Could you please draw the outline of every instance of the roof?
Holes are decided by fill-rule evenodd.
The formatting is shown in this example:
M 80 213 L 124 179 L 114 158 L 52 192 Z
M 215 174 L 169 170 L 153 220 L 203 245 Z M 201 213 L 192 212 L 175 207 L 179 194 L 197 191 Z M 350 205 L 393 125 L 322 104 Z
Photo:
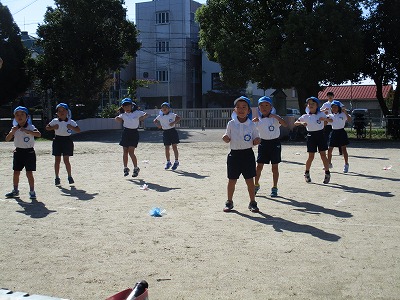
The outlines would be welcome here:
M 328 100 L 326 95 L 329 91 L 334 93 L 334 99 L 339 100 L 350 100 L 348 99 L 357 100 L 376 100 L 376 85 L 344 85 L 342 86 L 330 86 L 326 87 L 318 93 L 318 98 L 321 100 Z M 387 98 L 389 93 L 393 89 L 392 85 L 384 85 L 382 90 L 384 98 Z

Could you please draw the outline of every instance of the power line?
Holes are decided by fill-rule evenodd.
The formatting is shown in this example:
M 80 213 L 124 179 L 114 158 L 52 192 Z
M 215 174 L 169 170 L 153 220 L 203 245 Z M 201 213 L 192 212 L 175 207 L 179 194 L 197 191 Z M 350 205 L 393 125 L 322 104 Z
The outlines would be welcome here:
M 29 4 L 25 6 L 16 12 L 12 14 L 15 15 L 28 7 L 38 1 L 40 0 L 35 0 Z

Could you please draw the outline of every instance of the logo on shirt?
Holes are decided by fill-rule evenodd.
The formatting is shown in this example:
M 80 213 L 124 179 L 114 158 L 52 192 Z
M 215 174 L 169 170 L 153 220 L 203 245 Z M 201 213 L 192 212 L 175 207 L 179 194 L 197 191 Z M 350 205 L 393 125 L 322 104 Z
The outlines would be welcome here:
M 67 132 L 71 134 L 72 132 L 72 130 L 71 129 L 67 129 Z
M 169 119 L 170 124 L 172 121 L 173 123 L 173 119 Z
M 269 125 L 269 131 L 271 131 L 271 132 L 275 130 L 275 128 L 272 124 L 270 127 Z
M 251 135 L 250 134 L 246 134 L 245 136 L 244 134 L 244 139 L 246 142 L 251 140 Z
M 318 123 L 316 124 L 321 124 L 321 121 L 319 120 L 315 121 Z
M 30 137 L 24 137 L 24 142 L 26 142 L 26 143 L 30 141 Z

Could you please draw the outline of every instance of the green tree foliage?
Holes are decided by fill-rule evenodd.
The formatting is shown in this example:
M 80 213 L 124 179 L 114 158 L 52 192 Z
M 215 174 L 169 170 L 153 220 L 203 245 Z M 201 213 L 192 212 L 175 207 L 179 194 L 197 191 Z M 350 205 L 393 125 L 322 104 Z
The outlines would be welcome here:
M 396 82 L 398 88 L 400 83 L 400 50 L 400 1 L 374 0 L 364 1 L 369 10 L 365 20 L 364 31 L 364 36 L 365 60 L 363 66 L 363 74 L 373 79 L 377 87 L 377 97 L 381 107 L 382 111 L 385 116 L 392 114 L 399 116 L 400 94 L 400 90 L 397 88 L 393 96 L 392 109 L 391 113 L 388 108 L 382 93 L 382 86 L 391 82 Z
M 37 74 L 42 90 L 52 90 L 53 98 L 57 101 L 62 101 L 72 104 L 83 103 L 86 110 L 86 116 L 94 114 L 97 107 L 100 93 L 106 87 L 112 72 L 125 66 L 130 59 L 135 56 L 140 45 L 137 41 L 137 31 L 135 25 L 126 19 L 126 10 L 123 6 L 124 0 L 55 0 L 55 8 L 47 8 L 43 25 L 39 26 L 37 31 L 39 39 L 38 44 L 44 48 L 44 54 L 38 57 Z
M 3 61 L 3 65 L 0 71 L 0 105 L 14 101 L 18 97 L 23 95 L 28 88 L 31 82 L 29 74 L 27 70 L 27 62 L 29 58 L 29 52 L 23 45 L 21 41 L 21 35 L 20 30 L 14 21 L 8 8 L 0 3 L 0 56 Z
M 299 105 L 302 109 L 306 97 L 317 94 L 321 84 L 339 84 L 347 80 L 358 78 L 362 57 L 361 11 L 357 1 L 343 1 L 327 0 L 323 1 L 309 0 L 305 1 L 281 0 L 262 1 L 258 0 L 210 0 L 195 14 L 200 24 L 200 46 L 207 51 L 210 60 L 221 63 L 224 83 L 238 87 L 242 86 L 249 80 L 259 83 L 259 88 L 280 88 L 295 87 L 299 94 Z

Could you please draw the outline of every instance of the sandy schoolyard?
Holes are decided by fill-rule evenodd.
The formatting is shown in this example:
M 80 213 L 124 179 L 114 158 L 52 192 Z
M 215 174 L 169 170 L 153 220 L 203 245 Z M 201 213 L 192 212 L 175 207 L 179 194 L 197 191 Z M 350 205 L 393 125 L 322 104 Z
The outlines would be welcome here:
M 13 143 L 0 142 L 0 288 L 76 300 L 103 300 L 143 279 L 149 282 L 149 299 L 400 299 L 400 143 L 373 143 L 353 141 L 349 147 L 350 173 L 342 174 L 343 159 L 334 150 L 332 179 L 328 185 L 321 184 L 324 176 L 321 160 L 317 157 L 311 170 L 312 184 L 305 183 L 303 176 L 306 153 L 305 143 L 283 142 L 282 161 L 280 168 L 279 197 L 270 198 L 271 176 L 270 166 L 266 165 L 262 176 L 261 189 L 257 197 L 260 213 L 254 214 L 247 209 L 248 197 L 243 178 L 239 179 L 234 197 L 235 211 L 226 214 L 222 210 L 226 197 L 226 158 L 229 146 L 220 140 L 224 130 L 180 130 L 180 166 L 176 171 L 164 170 L 165 158 L 160 131 L 142 131 L 139 146 L 136 152 L 141 170 L 138 178 L 123 177 L 122 150 L 118 144 L 121 130 L 75 134 L 75 155 L 71 160 L 75 185 L 68 185 L 64 166 L 61 167 L 61 187 L 54 186 L 53 158 L 51 154 L 51 141 L 36 142 L 37 169 L 35 173 L 37 201 L 29 200 L 27 178 L 22 172 L 20 183 L 20 199 L 5 199 L 4 194 L 12 189 L 12 157 Z M 149 216 L 149 210 L 154 207 L 165 209 L 166 215 L 157 218 Z M 149 190 L 141 190 L 145 183 Z

